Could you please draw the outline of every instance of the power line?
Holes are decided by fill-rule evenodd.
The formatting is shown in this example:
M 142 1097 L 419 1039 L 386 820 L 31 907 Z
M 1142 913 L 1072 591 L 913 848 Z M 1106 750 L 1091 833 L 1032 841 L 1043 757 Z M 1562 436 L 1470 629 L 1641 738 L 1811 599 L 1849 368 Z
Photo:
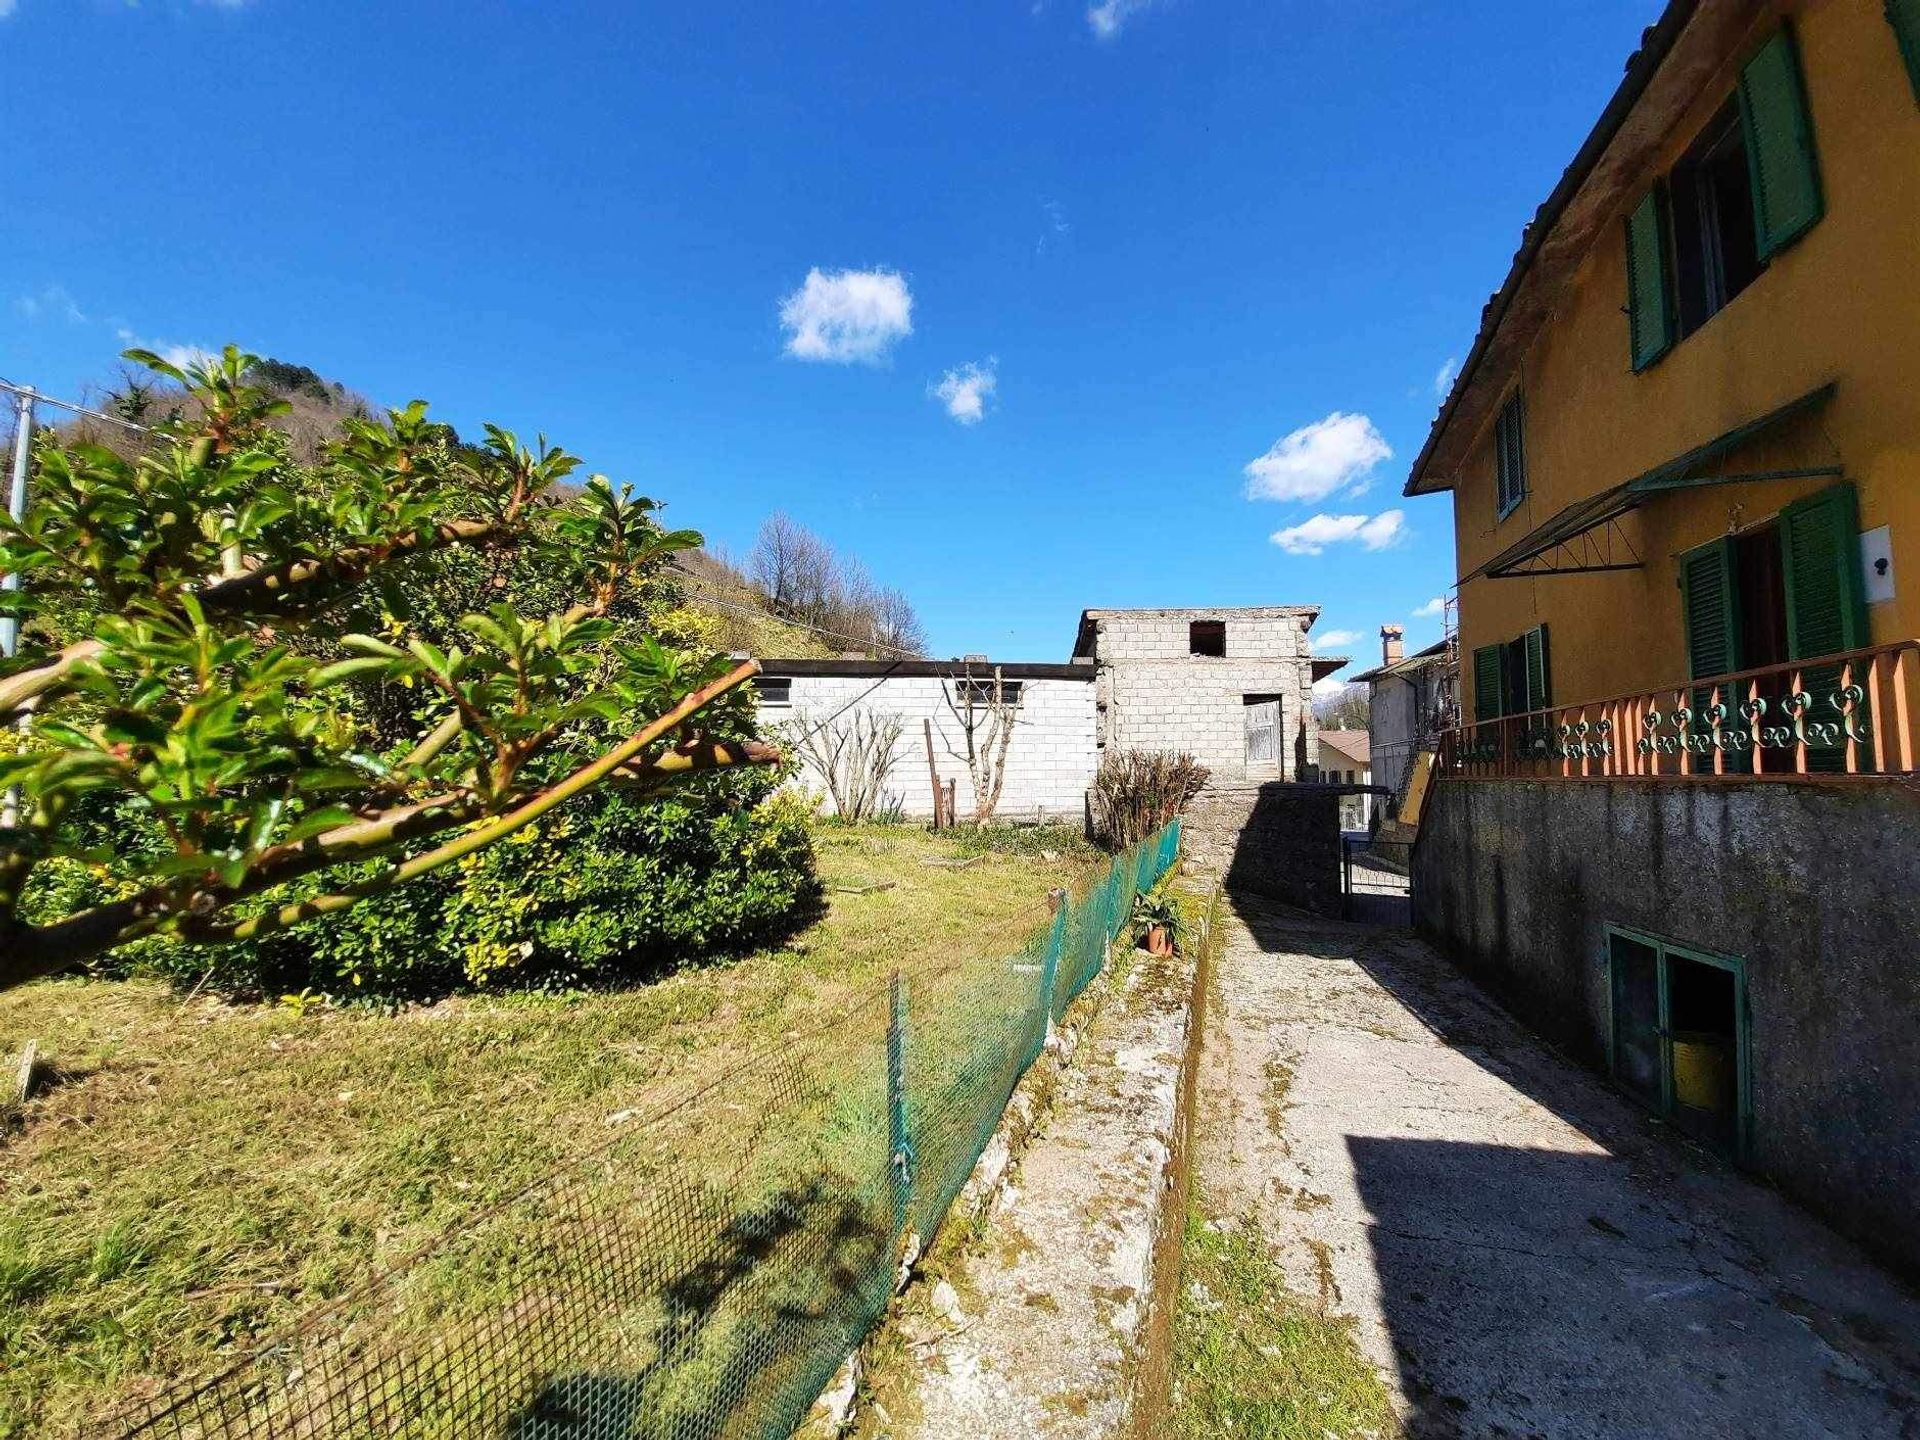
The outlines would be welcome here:
M 141 433 L 146 433 L 148 428 L 139 424 L 75 402 L 63 400 L 32 388 L 0 379 L 0 392 L 8 393 L 37 405 L 44 404 L 49 405 Z

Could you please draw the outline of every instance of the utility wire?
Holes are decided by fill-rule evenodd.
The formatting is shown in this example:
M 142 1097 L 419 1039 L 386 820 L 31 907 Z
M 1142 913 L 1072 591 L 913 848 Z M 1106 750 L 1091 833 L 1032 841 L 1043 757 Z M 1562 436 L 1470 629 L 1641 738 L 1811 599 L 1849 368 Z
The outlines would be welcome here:
M 131 421 L 74 402 L 62 400 L 29 387 L 0 379 L 0 392 L 31 399 L 36 404 L 49 405 L 141 433 L 146 433 L 148 428 Z

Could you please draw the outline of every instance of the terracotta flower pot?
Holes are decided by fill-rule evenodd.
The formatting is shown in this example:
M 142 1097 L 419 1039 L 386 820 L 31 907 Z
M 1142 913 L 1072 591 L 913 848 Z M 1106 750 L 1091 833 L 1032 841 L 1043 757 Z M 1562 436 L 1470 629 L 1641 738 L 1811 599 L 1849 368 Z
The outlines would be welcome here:
M 1166 956 L 1175 953 L 1171 935 L 1164 925 L 1151 925 L 1147 933 L 1147 948 L 1150 953 L 1157 956 Z

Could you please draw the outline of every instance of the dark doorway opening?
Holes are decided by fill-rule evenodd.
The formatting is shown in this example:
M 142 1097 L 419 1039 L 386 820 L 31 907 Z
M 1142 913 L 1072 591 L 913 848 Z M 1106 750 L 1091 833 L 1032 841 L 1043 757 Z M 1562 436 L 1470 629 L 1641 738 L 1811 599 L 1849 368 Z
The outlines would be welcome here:
M 1730 970 L 1677 955 L 1668 956 L 1669 1041 L 1671 1050 L 1673 1118 L 1678 1127 L 1723 1151 L 1735 1150 L 1738 1115 L 1738 1003 L 1736 977 Z
M 1609 1045 L 1613 1078 L 1633 1097 L 1689 1135 L 1736 1158 L 1746 1151 L 1751 1109 L 1743 961 L 1686 949 L 1649 936 L 1611 929 L 1607 938 L 1613 1020 Z
M 1783 663 L 1790 660 L 1785 585 L 1778 526 L 1771 522 L 1734 536 L 1733 557 L 1740 621 L 1738 668 L 1747 669 Z

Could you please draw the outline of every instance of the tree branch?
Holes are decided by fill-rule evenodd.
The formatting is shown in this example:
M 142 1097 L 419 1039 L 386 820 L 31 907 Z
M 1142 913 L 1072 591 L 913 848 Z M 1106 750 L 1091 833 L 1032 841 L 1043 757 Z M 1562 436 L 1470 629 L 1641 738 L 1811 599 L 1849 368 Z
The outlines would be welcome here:
M 307 587 L 358 583 L 382 565 L 417 554 L 457 545 L 480 546 L 501 542 L 513 532 L 508 524 L 492 520 L 451 521 L 403 534 L 386 544 L 348 547 L 323 556 L 311 557 L 253 570 L 208 584 L 198 595 L 205 609 L 230 613 L 281 613 L 296 607 Z
M 457 521 L 407 533 L 387 545 L 349 547 L 325 556 L 307 558 L 211 581 L 197 594 L 202 607 L 211 613 L 280 615 L 297 609 L 305 591 L 361 581 L 379 567 L 410 556 L 457 545 L 481 546 L 504 543 L 512 533 L 511 527 L 496 521 Z M 77 667 L 105 651 L 102 641 L 90 640 L 70 644 L 41 665 L 0 680 L 0 720 L 10 718 L 29 701 L 63 685 Z

